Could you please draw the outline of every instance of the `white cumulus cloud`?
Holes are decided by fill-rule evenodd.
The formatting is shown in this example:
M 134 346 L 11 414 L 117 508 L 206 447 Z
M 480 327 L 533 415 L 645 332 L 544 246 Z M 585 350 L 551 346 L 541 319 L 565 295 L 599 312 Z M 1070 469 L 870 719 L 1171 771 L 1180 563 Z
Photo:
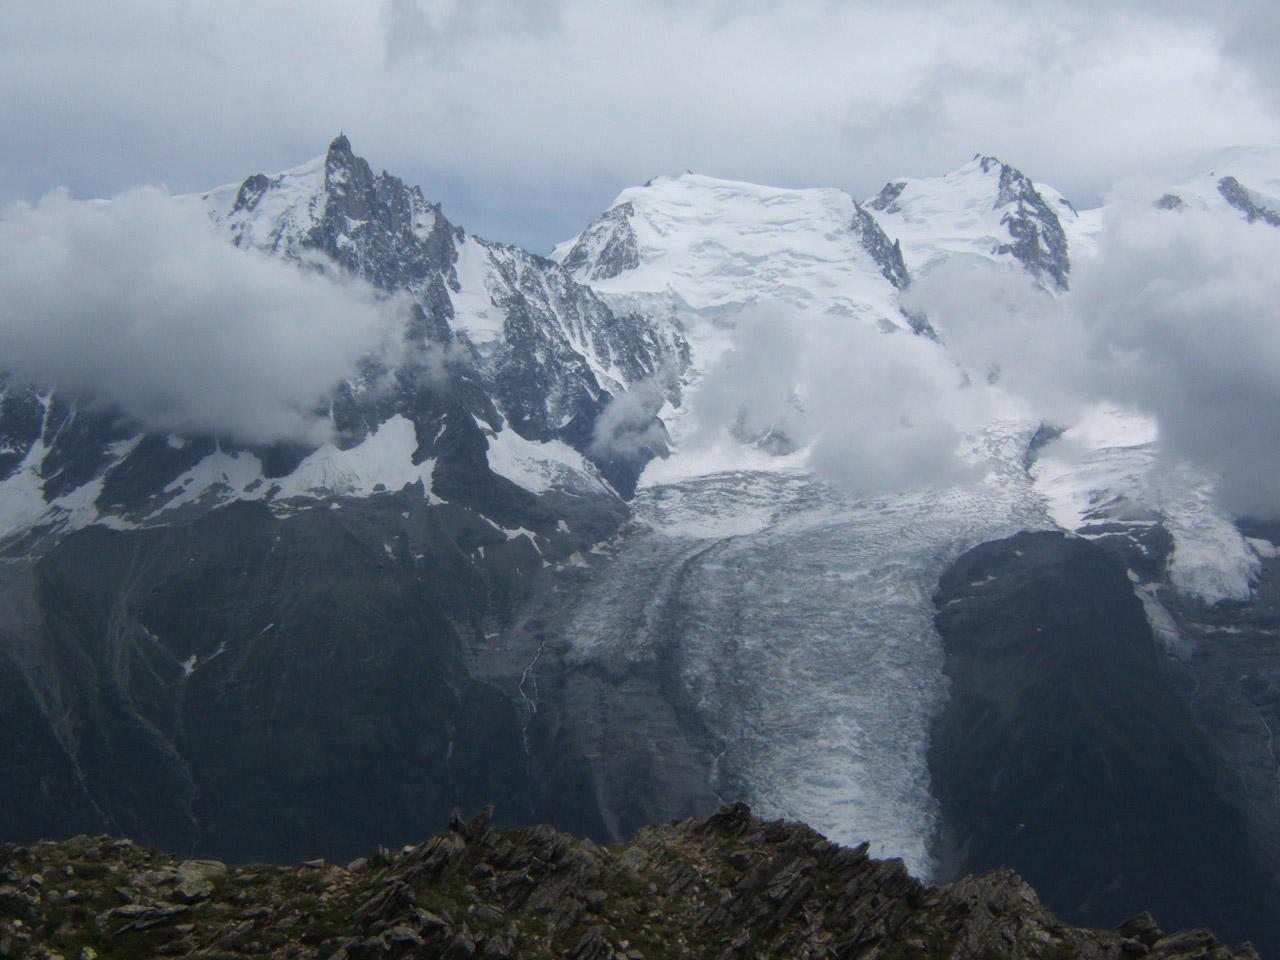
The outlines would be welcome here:
M 356 282 L 342 283 L 283 261 L 237 248 L 216 234 L 198 205 L 173 198 L 160 188 L 146 187 L 125 192 L 111 201 L 79 202 L 62 192 L 52 192 L 35 205 L 15 203 L 0 213 L 0 366 L 18 377 L 111 404 L 151 430 L 228 434 L 247 442 L 322 439 L 329 427 L 323 411 L 328 392 L 363 355 L 383 352 L 394 340 L 395 318 L 390 304 L 378 302 L 370 287 Z

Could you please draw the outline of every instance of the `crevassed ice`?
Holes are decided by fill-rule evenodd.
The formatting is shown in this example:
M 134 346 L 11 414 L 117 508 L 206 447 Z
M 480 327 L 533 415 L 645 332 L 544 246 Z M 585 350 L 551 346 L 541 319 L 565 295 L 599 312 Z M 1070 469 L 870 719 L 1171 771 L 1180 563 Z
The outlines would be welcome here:
M 722 747 L 719 790 L 744 798 L 762 815 L 803 819 L 839 843 L 872 842 L 875 855 L 901 857 L 916 875 L 929 876 L 934 868 L 928 846 L 938 824 L 925 761 L 930 727 L 945 694 L 942 647 L 933 625 L 932 593 L 939 575 L 961 552 L 985 540 L 1052 525 L 1024 472 L 997 471 L 973 487 L 923 491 L 869 499 L 847 497 L 802 472 L 744 470 L 645 486 L 634 503 L 649 529 L 629 539 L 580 602 L 566 628 L 573 660 L 642 660 L 676 637 L 682 685 Z M 670 607 L 683 611 L 678 619 L 662 615 Z

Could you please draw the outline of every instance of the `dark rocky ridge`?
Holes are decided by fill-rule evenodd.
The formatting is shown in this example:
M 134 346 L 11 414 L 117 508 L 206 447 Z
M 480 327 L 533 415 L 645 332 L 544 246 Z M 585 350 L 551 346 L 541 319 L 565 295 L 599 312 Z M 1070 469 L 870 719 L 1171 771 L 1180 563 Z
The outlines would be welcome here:
M 862 246 L 869 253 L 880 268 L 882 275 L 900 291 L 910 285 L 910 277 L 902 255 L 900 242 L 896 240 L 891 241 L 874 217 L 855 201 L 855 213 L 851 225 L 853 232 L 858 235 Z
M 1228 176 L 1218 181 L 1218 189 L 1223 198 L 1233 207 L 1245 214 L 1249 224 L 1259 220 L 1272 226 L 1280 227 L 1280 213 L 1258 202 L 1256 197 L 1234 177 Z
M 629 221 L 634 214 L 634 206 L 628 201 L 607 210 L 590 225 L 567 255 L 562 265 L 572 273 L 591 264 L 587 279 L 591 281 L 611 278 L 639 266 L 639 255 L 636 237 Z
M 965 554 L 941 579 L 935 599 L 938 629 L 945 643 L 952 694 L 935 731 L 929 766 L 943 817 L 944 878 L 1006 865 L 1016 868 L 1070 922 L 1107 926 L 1145 907 L 1178 925 L 1206 924 L 1235 939 L 1250 938 L 1267 955 L 1280 948 L 1275 903 L 1280 901 L 1280 877 L 1249 817 L 1246 792 L 1186 703 L 1172 665 L 1160 652 L 1125 569 L 1103 547 L 1082 539 L 1041 532 L 988 543 Z
M 890 213 L 898 212 L 901 208 L 895 203 L 907 185 L 906 181 L 891 181 L 885 185 L 877 196 L 866 204 L 873 209 Z
M 865 849 L 835 846 L 802 824 L 759 821 L 741 804 L 723 808 L 706 821 L 687 820 L 643 829 L 622 847 L 604 849 L 543 827 L 503 832 L 490 826 L 488 809 L 467 823 L 455 812 L 447 831 L 395 853 L 383 849 L 341 867 L 314 860 L 294 867 L 250 866 L 231 868 L 217 861 L 180 861 L 106 836 L 30 846 L 0 845 L 0 957 L 260 956 L 343 960 L 565 957 L 574 960 L 641 960 L 663 958 L 973 958 L 1257 960 L 1248 944 L 1232 951 L 1204 930 L 1166 935 L 1149 914 L 1139 914 L 1114 931 L 1076 929 L 1058 921 L 1015 874 L 1004 870 L 939 888 L 910 878 L 900 860 L 874 861 Z
M 1056 214 L 1026 175 L 992 157 L 981 157 L 981 165 L 984 172 L 999 166 L 999 191 L 996 201 L 996 208 L 1008 207 L 1001 220 L 1014 240 L 1010 243 L 1000 245 L 995 252 L 1012 254 L 1035 277 L 1051 280 L 1058 289 L 1065 290 L 1069 287 L 1070 259 L 1066 235 Z
M 499 798 L 515 822 L 546 819 L 601 836 L 601 820 L 576 804 L 575 757 L 529 756 L 517 698 L 471 675 L 467 651 L 485 640 L 555 569 L 545 567 L 610 535 L 627 514 L 617 501 L 546 497 L 520 508 L 533 536 L 511 538 L 465 507 L 427 503 L 420 487 L 275 515 L 262 504 L 239 502 L 173 526 L 118 531 L 94 526 L 67 537 L 34 560 L 0 567 L 0 714 L 7 735 L 0 742 L 0 837 L 21 841 L 69 831 L 126 833 L 167 849 L 231 859 L 353 856 L 379 838 L 408 840 L 455 806 Z

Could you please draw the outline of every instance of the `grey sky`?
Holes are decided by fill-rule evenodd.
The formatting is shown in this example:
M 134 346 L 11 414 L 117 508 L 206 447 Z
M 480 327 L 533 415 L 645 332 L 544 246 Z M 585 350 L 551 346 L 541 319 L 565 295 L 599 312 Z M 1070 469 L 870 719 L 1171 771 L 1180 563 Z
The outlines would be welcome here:
M 369 161 L 417 183 L 468 230 L 542 251 L 579 230 L 623 188 L 660 174 L 685 171 L 794 186 L 829 185 L 867 196 L 893 176 L 941 174 L 980 152 L 995 154 L 1088 206 L 1122 176 L 1192 166 L 1197 153 L 1235 144 L 1280 142 L 1275 50 L 1280 13 L 1259 2 L 888 2 L 673 0 L 389 0 L 380 4 L 174 0 L 50 1 L 7 5 L 0 15 L 0 112 L 7 138 L 0 156 L 0 202 L 35 199 L 61 185 L 77 197 L 109 196 L 141 183 L 164 183 L 174 192 L 194 191 L 299 164 L 320 152 L 341 128 Z

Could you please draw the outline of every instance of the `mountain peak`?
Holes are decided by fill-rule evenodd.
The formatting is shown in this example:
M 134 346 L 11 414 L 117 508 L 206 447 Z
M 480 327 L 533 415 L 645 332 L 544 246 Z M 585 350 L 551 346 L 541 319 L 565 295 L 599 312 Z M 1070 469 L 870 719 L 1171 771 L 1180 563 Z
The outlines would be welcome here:
M 349 141 L 341 132 L 331 143 L 326 154 L 325 162 L 326 176 L 326 187 L 332 193 L 336 189 L 338 193 L 359 195 L 367 191 L 374 181 L 374 174 L 366 161 L 352 152 Z
M 339 135 L 332 140 L 328 148 L 328 154 L 338 153 L 349 155 L 353 155 L 349 139 L 340 131 Z
M 688 173 L 656 177 L 645 186 L 625 189 L 605 212 L 576 237 L 557 247 L 553 254 L 576 278 L 633 309 L 638 297 L 657 296 L 664 305 L 649 304 L 647 308 L 664 312 L 671 308 L 664 298 L 677 297 L 680 309 L 707 317 L 727 317 L 750 304 L 780 301 L 809 313 L 862 318 L 873 324 L 897 326 L 896 288 L 907 284 L 907 271 L 895 256 L 893 242 L 847 193 L 835 188 L 785 188 Z
M 991 155 L 983 155 L 977 152 L 974 156 L 973 161 L 977 162 L 983 173 L 989 173 L 993 167 L 998 167 L 1002 170 L 1007 169 L 1011 169 L 998 158 Z
M 906 266 L 914 273 L 926 272 L 934 263 L 957 253 L 991 258 L 1011 257 L 1036 279 L 1059 291 L 1068 289 L 1070 262 L 1067 235 L 1060 216 L 1075 217 L 1074 208 L 1052 189 L 1039 187 L 1018 169 L 991 155 L 977 154 L 962 167 L 942 177 L 892 180 L 864 205 L 882 216 L 884 230 L 902 240 Z

